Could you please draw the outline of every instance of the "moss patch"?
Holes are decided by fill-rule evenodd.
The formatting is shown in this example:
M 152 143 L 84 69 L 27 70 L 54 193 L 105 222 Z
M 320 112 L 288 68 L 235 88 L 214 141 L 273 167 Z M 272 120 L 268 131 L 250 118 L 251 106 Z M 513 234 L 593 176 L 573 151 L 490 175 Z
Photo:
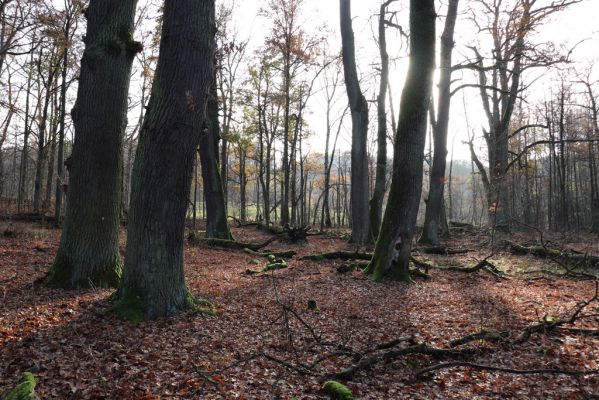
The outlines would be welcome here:
M 68 257 L 59 254 L 49 269 L 46 280 L 46 284 L 51 287 L 71 289 L 69 288 L 112 288 L 118 286 L 122 276 L 123 267 L 120 261 L 113 262 L 100 268 L 95 268 L 95 271 L 86 278 L 75 280 L 73 278 L 75 268 L 72 262 Z
M 323 389 L 329 396 L 330 400 L 354 400 L 353 394 L 350 389 L 344 385 L 338 382 L 334 381 L 328 381 L 323 384 Z
M 197 298 L 188 290 L 187 292 L 186 301 L 188 305 L 194 312 L 205 315 L 212 316 L 216 316 L 216 307 L 213 303 L 206 299 Z
M 37 397 L 35 393 L 35 389 L 36 385 L 35 377 L 29 372 L 25 372 L 16 387 L 3 397 L 4 400 L 35 400 Z
M 145 319 L 144 304 L 142 298 L 135 293 L 130 293 L 130 291 L 126 291 L 124 297 L 119 296 L 120 290 L 116 296 L 114 294 L 110 297 L 117 297 L 116 303 L 106 312 L 110 313 L 114 313 L 124 320 L 134 325 L 137 325 Z

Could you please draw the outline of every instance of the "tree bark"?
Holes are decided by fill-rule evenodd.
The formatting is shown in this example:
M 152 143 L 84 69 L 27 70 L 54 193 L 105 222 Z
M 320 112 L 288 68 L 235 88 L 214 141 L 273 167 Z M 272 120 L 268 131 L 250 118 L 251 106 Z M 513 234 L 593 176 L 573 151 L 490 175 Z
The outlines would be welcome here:
M 409 280 L 409 260 L 420 201 L 423 177 L 423 162 L 426 137 L 428 111 L 432 89 L 432 77 L 435 64 L 435 14 L 434 0 L 410 0 L 410 45 L 411 53 L 408 73 L 402 94 L 399 118 L 394 147 L 393 175 L 388 202 L 376 246 L 373 259 L 368 269 L 376 280 L 386 279 Z
M 133 169 L 132 188 L 124 277 L 119 290 L 119 302 L 114 308 L 124 316 L 152 319 L 169 316 L 192 305 L 193 301 L 185 284 L 183 265 L 184 224 L 194 162 L 194 154 L 200 140 L 201 130 L 204 126 L 207 97 L 213 81 L 214 37 L 216 30 L 214 19 L 214 0 L 165 0 L 160 53 L 148 109 L 141 132 Z
M 140 50 L 141 45 L 132 39 L 136 0 L 92 0 L 86 12 L 88 23 L 78 89 L 77 101 L 71 113 L 75 130 L 75 139 L 71 157 L 69 186 L 67 192 L 68 204 L 59 248 L 54 263 L 50 269 L 48 282 L 52 285 L 70 288 L 94 286 L 117 286 L 121 275 L 121 263 L 119 258 L 118 237 L 120 218 L 121 173 L 122 165 L 122 145 L 125 128 L 131 66 L 136 52 Z
M 351 179 L 351 204 L 352 242 L 359 244 L 371 243 L 369 217 L 369 199 L 367 147 L 368 121 L 368 105 L 360 87 L 355 58 L 355 43 L 351 17 L 351 0 L 340 0 L 340 22 L 342 41 L 342 54 L 346 87 L 352 119 Z

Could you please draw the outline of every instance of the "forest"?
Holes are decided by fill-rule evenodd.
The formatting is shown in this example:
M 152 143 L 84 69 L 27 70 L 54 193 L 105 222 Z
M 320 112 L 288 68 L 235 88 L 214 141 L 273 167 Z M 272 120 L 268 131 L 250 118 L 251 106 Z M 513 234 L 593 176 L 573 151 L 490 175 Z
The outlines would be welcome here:
M 599 399 L 599 138 L 598 1 L 585 0 L 0 0 L 0 399 L 241 399 Z

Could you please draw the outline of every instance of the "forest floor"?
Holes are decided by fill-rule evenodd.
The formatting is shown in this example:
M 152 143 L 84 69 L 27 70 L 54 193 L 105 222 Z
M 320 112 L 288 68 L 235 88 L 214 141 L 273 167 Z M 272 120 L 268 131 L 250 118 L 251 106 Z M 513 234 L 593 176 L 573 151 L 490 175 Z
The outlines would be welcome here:
M 432 269 L 428 280 L 418 279 L 412 284 L 391 282 L 375 283 L 358 270 L 342 273 L 336 270 L 344 261 L 301 261 L 301 255 L 339 250 L 354 250 L 343 239 L 313 235 L 305 245 L 274 243 L 269 248 L 297 250 L 298 255 L 290 260 L 288 268 L 261 274 L 246 274 L 246 269 L 261 267 L 245 252 L 186 245 L 186 280 L 193 294 L 210 300 L 218 307 L 216 317 L 187 312 L 171 319 L 131 324 L 106 313 L 112 291 L 96 289 L 68 291 L 43 287 L 43 279 L 57 249 L 60 232 L 34 223 L 16 227 L 16 237 L 0 237 L 0 393 L 16 381 L 24 371 L 32 371 L 38 380 L 37 392 L 40 399 L 327 399 L 321 389 L 327 372 L 334 373 L 375 355 L 380 361 L 357 371 L 351 380 L 340 380 L 352 390 L 356 399 L 473 399 L 480 398 L 557 399 L 599 398 L 599 303 L 595 300 L 581 309 L 575 324 L 539 330 L 521 344 L 513 341 L 527 326 L 569 318 L 580 303 L 593 298 L 596 290 L 594 280 L 566 277 L 540 277 L 529 270 L 549 267 L 550 260 L 512 254 L 505 250 L 495 253 L 489 260 L 510 277 L 505 280 L 481 270 L 473 273 Z M 433 264 L 471 266 L 490 254 L 487 234 L 457 236 L 445 245 L 474 250 L 460 255 L 419 255 Z M 503 331 L 506 337 L 498 341 L 477 340 L 454 348 L 458 350 L 471 349 L 474 353 L 440 357 L 420 354 L 389 356 L 392 351 L 425 342 L 432 347 L 449 349 L 449 341 L 483 330 Z M 431 365 L 454 360 L 518 370 L 542 369 L 595 370 L 595 375 L 520 374 L 456 366 L 416 377 L 416 372 Z M 599 255 L 597 237 L 558 237 L 562 244 Z M 270 236 L 254 228 L 234 228 L 236 239 L 258 241 Z M 376 349 L 377 345 L 401 337 L 394 348 Z M 314 300 L 319 310 L 308 310 L 307 300 Z M 523 242 L 532 234 L 509 237 Z M 585 334 L 564 327 L 591 329 Z M 305 365 L 321 358 L 314 368 Z

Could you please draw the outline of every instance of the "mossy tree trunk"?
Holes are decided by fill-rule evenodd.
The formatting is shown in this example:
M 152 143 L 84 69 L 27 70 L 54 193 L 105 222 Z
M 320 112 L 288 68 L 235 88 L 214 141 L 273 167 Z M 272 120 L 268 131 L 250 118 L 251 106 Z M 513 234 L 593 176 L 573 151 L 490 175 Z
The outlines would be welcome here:
M 115 308 L 131 315 L 130 306 L 143 318 L 153 319 L 170 316 L 193 304 L 184 280 L 183 259 L 184 224 L 195 154 L 205 122 L 207 96 L 213 81 L 214 36 L 216 31 L 214 19 L 214 0 L 166 0 L 164 4 L 163 24 L 159 58 L 147 113 L 141 131 L 133 169 L 132 186 L 124 276 Z
M 351 17 L 351 0 L 340 0 L 340 24 L 342 40 L 342 53 L 345 82 L 352 120 L 351 176 L 351 210 L 352 242 L 359 244 L 371 243 L 369 217 L 369 177 L 367 152 L 368 116 L 368 104 L 360 88 L 355 57 L 355 43 Z
M 222 182 L 219 171 L 218 162 L 218 143 L 220 135 L 220 126 L 218 118 L 218 97 L 215 82 L 211 87 L 207 105 L 206 128 L 202 133 L 199 148 L 201 167 L 206 204 L 206 238 L 232 239 L 227 220 L 227 215 Z
M 441 40 L 441 56 L 439 86 L 438 113 L 434 127 L 434 154 L 429 187 L 429 196 L 426 204 L 425 221 L 421 242 L 435 245 L 439 245 L 439 224 L 443 215 L 444 201 L 443 203 L 447 149 L 447 141 L 450 113 L 451 95 L 450 91 L 452 71 L 452 55 L 454 44 L 454 33 L 459 0 L 450 0 L 446 17 L 444 30 Z
M 49 275 L 49 284 L 63 287 L 116 286 L 120 278 L 121 268 L 118 247 L 118 233 L 120 218 L 120 184 L 122 164 L 122 143 L 127 121 L 126 117 L 131 66 L 136 52 L 140 50 L 140 44 L 132 40 L 136 0 L 91 0 L 86 12 L 87 29 L 76 103 L 71 113 L 75 129 L 75 137 L 69 170 L 68 202 L 60 245 Z
M 402 95 L 398 127 L 395 138 L 393 172 L 389 197 L 373 259 L 367 272 L 373 272 L 374 280 L 387 279 L 409 280 L 409 260 L 422 189 L 423 161 L 427 124 L 427 116 L 432 88 L 432 77 L 435 64 L 435 14 L 434 0 L 410 0 L 410 43 L 411 53 L 408 73 Z

